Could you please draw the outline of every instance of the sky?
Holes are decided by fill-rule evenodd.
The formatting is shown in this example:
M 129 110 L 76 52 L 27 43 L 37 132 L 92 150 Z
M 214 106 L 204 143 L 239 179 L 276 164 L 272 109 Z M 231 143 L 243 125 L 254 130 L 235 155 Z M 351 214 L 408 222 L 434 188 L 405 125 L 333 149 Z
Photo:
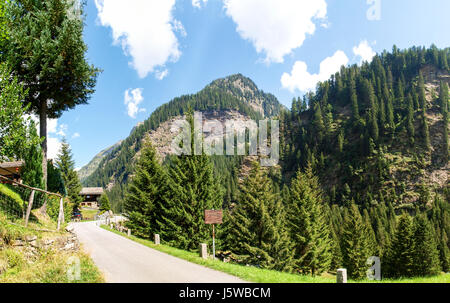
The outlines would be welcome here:
M 84 37 L 88 48 L 87 61 L 104 71 L 98 77 L 96 90 L 87 105 L 81 105 L 63 114 L 61 118 L 49 121 L 49 158 L 56 157 L 61 140 L 65 137 L 71 146 L 77 168 L 84 166 L 100 151 L 127 137 L 134 126 L 148 118 L 157 107 L 180 95 L 196 93 L 215 79 L 238 73 L 251 78 L 259 88 L 276 96 L 280 102 L 290 108 L 292 98 L 300 96 L 315 88 L 317 81 L 325 81 L 343 65 L 360 64 L 364 61 L 370 61 L 374 54 L 386 50 L 390 51 L 394 44 L 403 49 L 413 46 L 429 46 L 433 43 L 440 48 L 449 47 L 450 1 L 446 0 L 268 0 L 87 0 Z

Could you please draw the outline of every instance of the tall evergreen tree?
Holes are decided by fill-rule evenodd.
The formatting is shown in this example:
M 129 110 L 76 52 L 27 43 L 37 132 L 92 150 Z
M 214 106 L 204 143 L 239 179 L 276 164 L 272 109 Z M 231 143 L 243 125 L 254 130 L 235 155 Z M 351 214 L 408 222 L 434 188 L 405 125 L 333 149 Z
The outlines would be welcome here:
M 289 223 L 291 234 L 295 249 L 295 269 L 303 273 L 314 275 L 319 274 L 329 269 L 332 257 L 331 252 L 332 247 L 331 238 L 329 233 L 330 227 L 327 221 L 325 212 L 324 203 L 318 181 L 317 177 L 313 175 L 311 167 L 309 165 L 304 174 L 299 170 L 296 177 L 292 182 L 291 189 L 291 198 L 288 205 Z
M 57 167 L 60 171 L 65 185 L 68 197 L 73 206 L 73 210 L 78 210 L 82 201 L 80 194 L 82 187 L 77 173 L 75 170 L 75 164 L 71 150 L 70 146 L 65 139 L 63 139 L 59 153 L 55 162 Z
M 386 268 L 385 272 L 387 276 L 395 278 L 404 277 L 409 277 L 413 276 L 414 270 L 414 246 L 413 227 L 412 220 L 408 214 L 406 213 L 400 216 L 395 233 L 384 262 L 387 265 L 383 268 Z
M 161 207 L 163 201 L 162 196 L 167 178 L 165 173 L 156 158 L 156 152 L 149 141 L 145 141 L 139 160 L 136 165 L 134 175 L 128 187 L 124 203 L 124 210 L 125 214 L 128 219 L 127 226 L 132 229 L 134 234 L 144 238 L 151 238 L 154 233 L 159 233 L 159 227 L 156 222 L 161 219 L 162 214 Z
M 292 269 L 293 257 L 292 245 L 286 225 L 286 216 L 282 202 L 277 193 L 275 193 L 272 182 L 268 177 L 266 172 L 260 168 L 259 163 L 253 162 L 250 174 L 240 186 L 240 196 L 239 203 L 232 211 L 230 215 L 229 222 L 230 226 L 228 231 L 227 242 L 228 248 L 235 254 L 241 257 L 246 264 L 258 265 L 264 268 L 285 271 L 289 271 Z
M 209 157 L 202 151 L 202 155 L 182 155 L 174 158 L 168 169 L 168 173 L 167 190 L 163 196 L 164 202 L 162 209 L 163 215 L 159 224 L 161 233 L 165 240 L 180 248 L 192 250 L 196 249 L 200 243 L 208 242 L 211 237 L 211 232 L 210 227 L 204 223 L 204 211 L 210 209 L 222 209 L 222 189 L 213 172 L 213 167 Z M 191 130 L 191 138 L 194 138 L 194 123 L 192 110 L 189 110 L 187 117 Z M 191 140 L 191 151 L 194 152 L 194 140 Z
M 44 186 L 47 187 L 47 118 L 59 118 L 63 112 L 74 107 L 79 104 L 85 104 L 94 90 L 97 75 L 99 70 L 88 64 L 85 55 L 87 48 L 83 40 L 83 2 L 71 0 L 44 0 L 40 1 L 28 0 L 9 1 L 7 8 L 6 28 L 9 39 L 5 39 L 4 48 L 0 53 L 0 61 L 7 61 L 28 93 L 25 98 L 25 103 L 30 105 L 28 110 L 38 115 L 40 120 L 40 134 L 42 141 Z
M 100 198 L 99 201 L 100 206 L 99 209 L 101 212 L 105 212 L 111 210 L 111 208 L 110 204 L 109 199 L 106 193 L 103 193 Z
M 353 202 L 345 215 L 343 229 L 342 242 L 341 246 L 343 257 L 343 265 L 347 270 L 350 278 L 355 279 L 361 279 L 365 277 L 368 268 L 366 264 L 367 260 L 370 256 L 370 251 L 369 242 L 367 236 L 367 231 L 358 207 Z
M 439 95 L 440 102 L 441 112 L 443 116 L 443 137 L 444 141 L 443 148 L 443 157 L 445 162 L 448 162 L 449 158 L 449 150 L 448 129 L 448 123 L 449 119 L 448 114 L 448 110 L 449 96 L 447 83 L 441 81 L 440 86 L 440 97 Z
M 414 142 L 415 131 L 414 124 L 414 109 L 412 96 L 409 94 L 407 98 L 407 105 L 408 103 L 407 110 L 408 110 L 407 115 L 407 130 L 408 134 L 411 144 L 415 143 Z
M 22 169 L 21 176 L 23 181 L 26 185 L 38 188 L 44 188 L 42 170 L 42 154 L 40 146 L 37 144 L 29 147 L 25 154 L 23 158 L 25 162 L 24 166 Z M 32 136 L 37 137 L 37 131 L 34 124 L 32 120 L 30 128 L 32 132 Z
M 439 273 L 441 269 L 440 267 L 439 256 L 432 228 L 425 215 L 419 214 L 414 219 L 413 235 L 414 243 L 414 247 L 413 251 L 414 259 L 414 276 L 426 276 L 435 275 Z

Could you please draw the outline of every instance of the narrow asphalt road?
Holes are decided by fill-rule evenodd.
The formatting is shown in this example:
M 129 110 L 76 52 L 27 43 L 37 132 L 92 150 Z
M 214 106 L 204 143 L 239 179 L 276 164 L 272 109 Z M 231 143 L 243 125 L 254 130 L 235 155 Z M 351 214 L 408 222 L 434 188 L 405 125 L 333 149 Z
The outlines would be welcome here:
M 87 222 L 85 223 L 73 223 L 74 231 L 83 245 L 84 250 L 90 255 L 95 263 L 104 274 L 107 282 L 116 283 L 238 283 L 245 282 L 236 277 L 195 264 L 166 254 L 150 248 L 126 238 L 103 229 L 97 226 L 95 222 Z

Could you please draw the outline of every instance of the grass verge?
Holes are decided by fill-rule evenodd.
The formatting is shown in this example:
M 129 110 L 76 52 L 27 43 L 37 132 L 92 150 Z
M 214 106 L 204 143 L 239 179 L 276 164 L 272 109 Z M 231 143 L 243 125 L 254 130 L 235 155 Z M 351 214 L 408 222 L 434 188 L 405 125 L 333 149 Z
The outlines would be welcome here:
M 106 230 L 130 239 L 136 242 L 151 248 L 188 261 L 197 264 L 238 277 L 246 281 L 258 283 L 336 283 L 336 278 L 332 275 L 326 275 L 315 277 L 287 273 L 253 267 L 227 263 L 217 260 L 208 259 L 206 260 L 199 257 L 197 253 L 187 251 L 164 245 L 156 245 L 151 241 L 132 236 L 129 237 L 125 234 L 110 228 L 105 225 L 100 226 Z M 432 277 L 425 277 L 398 279 L 397 280 L 385 279 L 381 281 L 362 280 L 360 281 L 349 281 L 349 283 L 450 283 L 450 274 L 441 274 L 443 275 Z

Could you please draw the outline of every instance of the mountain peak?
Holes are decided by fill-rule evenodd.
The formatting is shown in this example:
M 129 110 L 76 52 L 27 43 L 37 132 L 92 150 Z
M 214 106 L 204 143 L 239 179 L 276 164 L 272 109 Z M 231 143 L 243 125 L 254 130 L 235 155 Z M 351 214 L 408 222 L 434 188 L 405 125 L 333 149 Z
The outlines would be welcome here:
M 260 112 L 262 116 L 267 117 L 278 115 L 279 111 L 282 106 L 274 95 L 266 93 L 258 88 L 256 84 L 249 78 L 239 73 L 217 79 L 207 86 L 206 88 L 215 88 L 223 90 L 229 93 L 235 97 L 245 102 L 252 107 L 255 111 Z

